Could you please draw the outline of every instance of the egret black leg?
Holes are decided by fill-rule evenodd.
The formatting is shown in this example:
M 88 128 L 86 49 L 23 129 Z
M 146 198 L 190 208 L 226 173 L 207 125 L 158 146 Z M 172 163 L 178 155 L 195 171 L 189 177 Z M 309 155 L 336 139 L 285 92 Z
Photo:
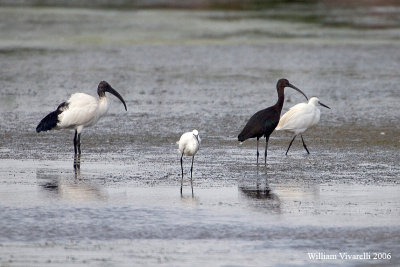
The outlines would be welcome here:
M 74 142 L 74 154 L 77 155 L 77 132 L 75 129 Z
M 258 166 L 259 152 L 259 148 L 258 150 L 259 144 L 259 137 L 257 137 L 257 166 Z
M 191 172 L 191 183 L 192 197 L 194 196 L 193 189 L 193 181 L 192 177 L 193 169 L 194 156 L 192 157 Z
M 180 191 L 182 196 L 183 179 L 183 154 L 184 156 L 183 152 L 180 160 L 181 164 L 182 177 L 181 180 L 181 186 Z
M 285 155 L 287 155 L 288 152 L 292 144 L 296 137 L 296 134 L 291 141 Z
M 306 150 L 308 154 L 310 154 L 308 149 L 303 139 L 302 134 L 301 136 L 302 142 L 304 147 Z
M 266 166 L 267 152 L 268 145 L 269 139 L 269 137 L 266 137 L 266 141 L 265 150 L 264 156 L 265 166 Z
M 81 153 L 81 151 L 80 144 L 81 146 L 80 139 L 81 134 L 79 132 L 78 137 L 77 143 L 79 156 Z

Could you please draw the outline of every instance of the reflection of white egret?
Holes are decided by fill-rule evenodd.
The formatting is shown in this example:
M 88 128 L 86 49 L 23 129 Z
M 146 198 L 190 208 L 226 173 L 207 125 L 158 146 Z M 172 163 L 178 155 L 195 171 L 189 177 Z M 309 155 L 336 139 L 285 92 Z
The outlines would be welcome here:
M 200 202 L 199 198 L 197 197 L 190 196 L 192 197 L 185 196 L 182 196 L 181 194 L 181 201 L 185 206 L 192 207 L 196 207 Z
M 309 152 L 303 138 L 301 134 L 305 131 L 319 122 L 320 118 L 320 111 L 318 107 L 319 105 L 330 109 L 329 107 L 319 101 L 318 97 L 313 97 L 306 103 L 300 103 L 292 107 L 281 117 L 278 125 L 276 128 L 277 131 L 281 131 L 281 130 L 290 132 L 294 134 L 294 136 L 290 143 L 286 152 L 286 156 L 293 142 L 297 135 L 301 135 L 302 143 L 308 154 Z
M 288 182 L 284 184 L 276 184 L 274 185 L 275 189 L 274 191 L 281 197 L 281 199 L 287 200 L 291 200 L 297 202 L 305 202 L 309 201 L 314 202 L 319 199 L 320 195 L 320 187 L 318 184 L 308 185 L 296 182 Z
M 99 99 L 84 93 L 78 93 L 72 94 L 69 100 L 60 104 L 56 110 L 50 113 L 44 118 L 40 122 L 36 129 L 37 132 L 46 131 L 54 129 L 75 129 L 74 144 L 75 156 L 77 153 L 81 154 L 80 143 L 80 134 L 84 127 L 92 126 L 102 117 L 107 113 L 109 105 L 105 92 L 108 92 L 116 96 L 124 105 L 126 110 L 127 110 L 125 102 L 121 95 L 106 82 L 104 81 L 99 83 L 97 91 L 98 91 Z
M 106 195 L 98 186 L 91 184 L 87 184 L 79 183 L 75 184 L 59 182 L 58 185 L 58 192 L 62 199 L 73 202 L 77 202 L 96 201 L 100 200 L 102 201 L 107 199 Z
M 193 130 L 192 132 L 187 132 L 182 135 L 177 143 L 178 145 L 178 150 L 181 155 L 181 160 L 180 158 L 182 174 L 181 185 L 181 193 L 182 195 L 183 179 L 183 157 L 184 155 L 188 156 L 192 156 L 191 170 L 191 182 L 192 196 L 193 194 L 193 179 L 192 181 L 193 165 L 194 157 L 197 152 L 199 149 L 200 144 L 201 140 L 199 134 L 197 130 Z

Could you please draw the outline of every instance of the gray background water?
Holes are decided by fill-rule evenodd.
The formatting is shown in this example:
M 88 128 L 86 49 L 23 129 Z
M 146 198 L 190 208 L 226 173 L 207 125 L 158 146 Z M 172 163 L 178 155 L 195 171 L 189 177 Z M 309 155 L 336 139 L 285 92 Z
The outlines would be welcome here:
M 143 3 L 108 8 L 99 0 L 93 9 L 73 2 L 67 9 L 64 2 L 55 6 L 45 2 L 23 1 L 18 4 L 2 1 L 0 12 L 0 260 L 1 266 L 50 266 L 69 265 L 110 266 L 153 265 L 176 266 L 247 266 L 331 264 L 353 266 L 370 264 L 399 266 L 400 247 L 399 122 L 400 80 L 400 8 L 389 1 L 380 5 L 328 6 L 320 3 L 264 6 L 262 10 L 231 8 L 214 10 L 202 5 L 195 10 L 181 9 L 141 9 Z M 256 141 L 250 140 L 239 146 L 237 135 L 249 117 L 258 110 L 274 104 L 277 98 L 275 83 L 282 76 L 311 96 L 317 96 L 332 109 L 323 109 L 320 123 L 304 135 L 311 154 L 306 154 L 299 140 L 295 141 L 288 156 L 283 155 L 292 136 L 281 132 L 273 133 L 270 140 L 268 166 L 256 169 L 255 156 Z M 83 132 L 81 170 L 73 170 L 73 131 L 59 131 L 37 134 L 35 128 L 39 121 L 73 93 L 79 91 L 94 95 L 100 80 L 107 80 L 127 101 L 128 113 L 114 96 L 109 115 Z M 190 182 L 185 179 L 183 198 L 179 194 L 180 174 L 179 157 L 175 144 L 182 132 L 199 129 L 202 143 L 194 165 L 194 199 L 190 193 Z M 322 252 L 326 254 L 377 252 L 391 253 L 391 260 L 309 260 L 308 252 Z M 299 94 L 288 88 L 284 110 L 305 99 Z M 190 160 L 184 160 L 186 178 L 189 174 Z

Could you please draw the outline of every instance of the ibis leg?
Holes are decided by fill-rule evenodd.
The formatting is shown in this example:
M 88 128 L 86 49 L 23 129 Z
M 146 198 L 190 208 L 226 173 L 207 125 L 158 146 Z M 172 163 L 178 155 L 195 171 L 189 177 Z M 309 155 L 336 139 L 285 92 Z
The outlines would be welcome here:
M 80 156 L 81 152 L 81 150 L 80 145 L 81 145 L 80 141 L 80 137 L 81 135 L 79 132 L 78 136 L 77 141 L 78 152 Z
M 265 166 L 266 166 L 267 152 L 268 145 L 269 139 L 269 137 L 266 137 L 266 141 L 265 150 L 264 156 Z
M 259 152 L 259 148 L 258 150 L 259 144 L 259 137 L 257 137 L 257 166 L 258 166 Z
M 310 153 L 306 145 L 302 136 L 301 134 L 301 136 L 302 142 L 304 147 L 306 150 L 309 155 Z
M 183 154 L 184 156 L 183 152 L 180 160 L 181 164 L 182 177 L 181 180 L 181 186 L 180 191 L 182 196 L 183 179 Z
M 191 172 L 191 183 L 192 197 L 194 196 L 193 189 L 193 181 L 192 177 L 193 169 L 194 156 L 192 157 Z
M 74 142 L 74 154 L 77 155 L 77 132 L 75 129 Z
M 292 144 L 296 137 L 296 134 L 291 141 L 285 155 L 287 155 L 288 152 Z

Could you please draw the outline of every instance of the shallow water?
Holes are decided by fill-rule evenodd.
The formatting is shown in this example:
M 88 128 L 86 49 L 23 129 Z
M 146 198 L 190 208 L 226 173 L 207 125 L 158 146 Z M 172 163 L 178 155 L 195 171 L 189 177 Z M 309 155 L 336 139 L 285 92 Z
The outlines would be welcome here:
M 399 264 L 400 166 L 399 90 L 400 46 L 397 20 L 379 19 L 379 27 L 335 27 L 326 23 L 296 22 L 261 16 L 259 12 L 220 11 L 124 10 L 0 7 L 0 159 L 0 263 L 6 266 L 113 265 L 216 266 L 315 265 L 322 264 L 354 266 Z M 309 96 L 317 96 L 332 109 L 323 109 L 320 124 L 303 135 L 311 153 L 307 156 L 299 139 L 295 141 L 288 156 L 284 154 L 292 136 L 278 132 L 271 135 L 267 166 L 255 167 L 255 140 L 238 145 L 236 137 L 248 118 L 257 110 L 274 104 L 277 98 L 275 84 L 280 77 L 286 77 Z M 109 115 L 83 131 L 81 166 L 78 171 L 73 168 L 73 132 L 61 131 L 37 134 L 35 128 L 38 122 L 73 92 L 80 91 L 95 95 L 97 83 L 106 79 L 126 100 L 128 113 L 113 96 Z M 202 142 L 194 167 L 194 198 L 191 197 L 189 177 L 190 159 L 185 159 L 184 195 L 180 196 L 180 165 L 175 143 L 183 131 L 199 129 Z M 329 254 L 375 252 L 391 253 L 391 260 L 310 260 L 308 254 L 313 252 Z M 287 89 L 284 110 L 304 99 L 300 94 Z

